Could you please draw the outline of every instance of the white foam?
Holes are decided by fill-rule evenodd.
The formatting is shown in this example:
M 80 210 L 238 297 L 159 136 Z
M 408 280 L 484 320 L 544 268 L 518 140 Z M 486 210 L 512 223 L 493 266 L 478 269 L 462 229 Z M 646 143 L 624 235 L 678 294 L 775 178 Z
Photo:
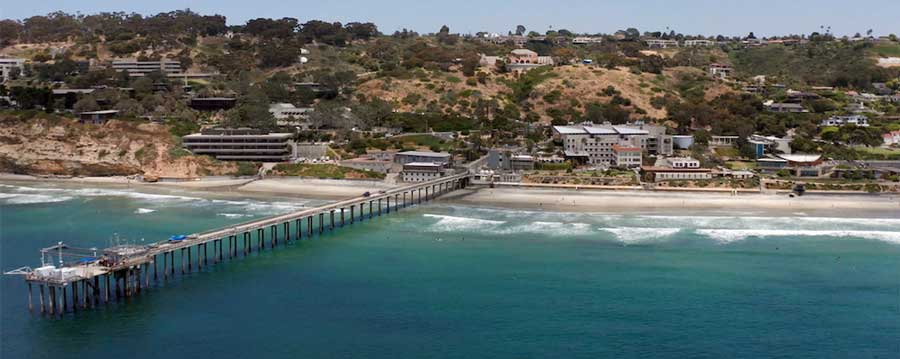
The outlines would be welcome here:
M 749 229 L 698 229 L 695 231 L 699 234 L 705 235 L 721 243 L 729 243 L 743 240 L 752 237 L 781 237 L 785 236 L 798 237 L 825 237 L 848 238 L 859 238 L 883 241 L 893 243 L 900 244 L 900 232 L 882 231 L 833 230 L 793 230 Z
M 27 204 L 50 203 L 69 201 L 74 197 L 66 196 L 56 196 L 37 194 L 21 194 L 10 197 L 7 197 L 6 202 L 8 204 Z
M 133 213 L 140 214 L 144 214 L 156 212 L 156 210 L 152 209 L 143 208 L 139 208 Z
M 586 223 L 572 223 L 536 221 L 529 223 L 496 230 L 495 233 L 500 234 L 535 233 L 554 235 L 562 235 L 569 236 L 590 234 L 592 231 L 591 225 Z
M 627 243 L 638 243 L 655 240 L 671 236 L 677 233 L 682 229 L 678 228 L 654 228 L 632 227 L 617 227 L 613 228 L 601 228 L 600 230 L 612 233 L 620 241 Z
M 448 232 L 464 230 L 481 230 L 494 229 L 507 222 L 501 221 L 487 220 L 483 219 L 431 214 L 424 214 L 423 216 L 430 218 L 437 218 L 438 222 L 432 225 L 428 230 L 435 232 Z
M 249 214 L 231 213 L 218 213 L 215 215 L 230 218 L 252 217 L 254 215 Z

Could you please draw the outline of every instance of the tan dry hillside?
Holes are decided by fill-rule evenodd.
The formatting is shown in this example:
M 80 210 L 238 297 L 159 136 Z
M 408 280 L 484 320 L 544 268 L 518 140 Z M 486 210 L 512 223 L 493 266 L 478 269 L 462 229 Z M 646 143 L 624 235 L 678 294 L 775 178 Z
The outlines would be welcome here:
M 237 172 L 234 163 L 217 162 L 207 157 L 193 156 L 178 148 L 173 137 L 164 125 L 113 120 L 104 125 L 82 125 L 71 119 L 52 120 L 37 118 L 21 121 L 7 115 L 0 119 L 0 171 L 5 172 L 44 175 L 68 175 L 97 176 L 142 174 L 148 177 L 194 177 L 202 175 L 222 175 Z
M 543 122 L 549 122 L 550 118 L 546 115 L 547 110 L 555 106 L 568 106 L 571 99 L 577 100 L 583 111 L 583 106 L 592 102 L 607 103 L 612 99 L 600 92 L 611 85 L 636 106 L 646 111 L 646 116 L 656 119 L 664 119 L 667 115 L 665 109 L 655 109 L 651 104 L 651 98 L 667 94 L 678 96 L 677 87 L 680 76 L 687 74 L 702 76 L 704 71 L 695 68 L 681 67 L 666 69 L 661 76 L 650 73 L 634 74 L 626 68 L 619 68 L 611 70 L 592 66 L 570 65 L 556 67 L 551 71 L 556 75 L 535 86 L 529 101 L 534 105 L 534 109 L 541 117 Z M 478 91 L 483 98 L 496 98 L 502 102 L 506 101 L 506 95 L 512 91 L 499 78 L 513 80 L 515 75 L 491 73 L 487 83 L 470 86 L 466 84 L 466 77 L 459 73 L 430 75 L 427 81 L 416 79 L 377 78 L 365 82 L 358 86 L 357 91 L 369 97 L 374 97 L 393 102 L 399 111 L 414 111 L 423 109 L 429 101 L 439 101 L 444 94 L 450 91 L 460 93 L 466 90 Z M 722 94 L 733 91 L 728 85 L 710 80 L 706 87 L 707 99 L 711 99 Z M 561 95 L 555 103 L 547 103 L 542 97 L 555 90 L 560 91 Z M 411 94 L 417 94 L 422 99 L 414 106 L 401 101 Z M 449 81 L 453 77 L 461 81 Z

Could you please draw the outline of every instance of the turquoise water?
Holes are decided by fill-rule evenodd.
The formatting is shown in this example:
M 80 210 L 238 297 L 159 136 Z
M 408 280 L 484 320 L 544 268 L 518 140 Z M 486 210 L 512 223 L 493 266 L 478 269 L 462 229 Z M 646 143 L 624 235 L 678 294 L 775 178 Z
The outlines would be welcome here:
M 851 218 L 842 214 L 776 217 L 756 213 L 586 214 L 487 209 L 438 203 L 409 209 L 318 237 L 204 269 L 150 289 L 149 293 L 105 308 L 66 314 L 60 321 L 27 312 L 26 291 L 21 278 L 2 276 L 1 358 L 181 357 L 202 358 L 362 357 L 371 358 L 697 357 L 900 358 L 900 221 L 898 213 L 882 213 L 880 218 Z M 199 195 L 191 192 L 141 193 L 129 188 L 104 189 L 11 183 L 0 186 L 0 270 L 38 265 L 40 248 L 62 241 L 77 247 L 106 246 L 114 233 L 136 242 L 156 240 L 174 233 L 191 232 L 321 203 L 323 201 Z

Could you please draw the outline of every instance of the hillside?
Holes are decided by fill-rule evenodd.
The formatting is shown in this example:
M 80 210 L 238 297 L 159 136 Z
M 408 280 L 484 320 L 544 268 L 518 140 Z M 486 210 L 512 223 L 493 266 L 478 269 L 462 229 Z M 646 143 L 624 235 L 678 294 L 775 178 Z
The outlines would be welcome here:
M 71 119 L 37 117 L 24 121 L 11 115 L 0 115 L 0 172 L 46 175 L 102 176 L 142 174 L 147 177 L 194 177 L 204 175 L 222 175 L 236 172 L 235 164 L 218 162 L 206 157 L 194 156 L 180 149 L 166 126 L 152 123 L 141 123 L 113 120 L 102 126 L 82 125 Z
M 629 100 L 634 108 L 641 109 L 647 113 L 636 117 L 648 117 L 654 119 L 664 119 L 667 115 L 665 108 L 655 108 L 651 102 L 654 97 L 668 95 L 680 97 L 679 87 L 685 74 L 701 78 L 704 72 L 696 68 L 680 67 L 665 69 L 662 74 L 643 73 L 637 74 L 624 67 L 609 69 L 592 66 L 568 65 L 551 68 L 545 79 L 538 82 L 529 93 L 526 100 L 532 111 L 540 116 L 541 122 L 549 124 L 551 117 L 547 111 L 570 106 L 574 99 L 577 103 L 572 107 L 579 108 L 591 103 L 609 103 L 613 97 L 603 91 L 610 86 L 616 90 L 622 98 Z M 468 78 L 461 73 L 427 72 L 421 71 L 420 76 L 410 79 L 382 77 L 366 81 L 359 85 L 356 90 L 359 94 L 392 102 L 397 110 L 403 112 L 424 111 L 429 103 L 437 103 L 446 111 L 450 109 L 464 113 L 475 99 L 495 99 L 502 103 L 510 103 L 513 90 L 509 84 L 516 81 L 517 74 L 489 74 L 483 84 L 474 80 L 475 76 Z M 703 87 L 707 100 L 734 90 L 720 82 L 706 82 Z

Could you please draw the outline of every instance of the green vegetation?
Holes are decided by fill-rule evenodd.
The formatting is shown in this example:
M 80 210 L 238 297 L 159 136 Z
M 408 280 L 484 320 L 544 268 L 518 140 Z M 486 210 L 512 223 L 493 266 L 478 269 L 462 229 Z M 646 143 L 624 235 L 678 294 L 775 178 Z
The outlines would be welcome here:
M 278 164 L 273 169 L 273 174 L 285 176 L 293 176 L 308 177 L 322 179 L 383 179 L 385 175 L 377 172 L 360 170 L 331 164 Z
M 245 162 L 236 162 L 237 166 L 237 170 L 235 171 L 233 175 L 238 176 L 254 176 L 258 174 L 258 170 L 259 164 L 252 162 Z
M 881 57 L 900 57 L 900 44 L 897 43 L 881 42 L 874 45 L 871 49 L 872 52 Z

